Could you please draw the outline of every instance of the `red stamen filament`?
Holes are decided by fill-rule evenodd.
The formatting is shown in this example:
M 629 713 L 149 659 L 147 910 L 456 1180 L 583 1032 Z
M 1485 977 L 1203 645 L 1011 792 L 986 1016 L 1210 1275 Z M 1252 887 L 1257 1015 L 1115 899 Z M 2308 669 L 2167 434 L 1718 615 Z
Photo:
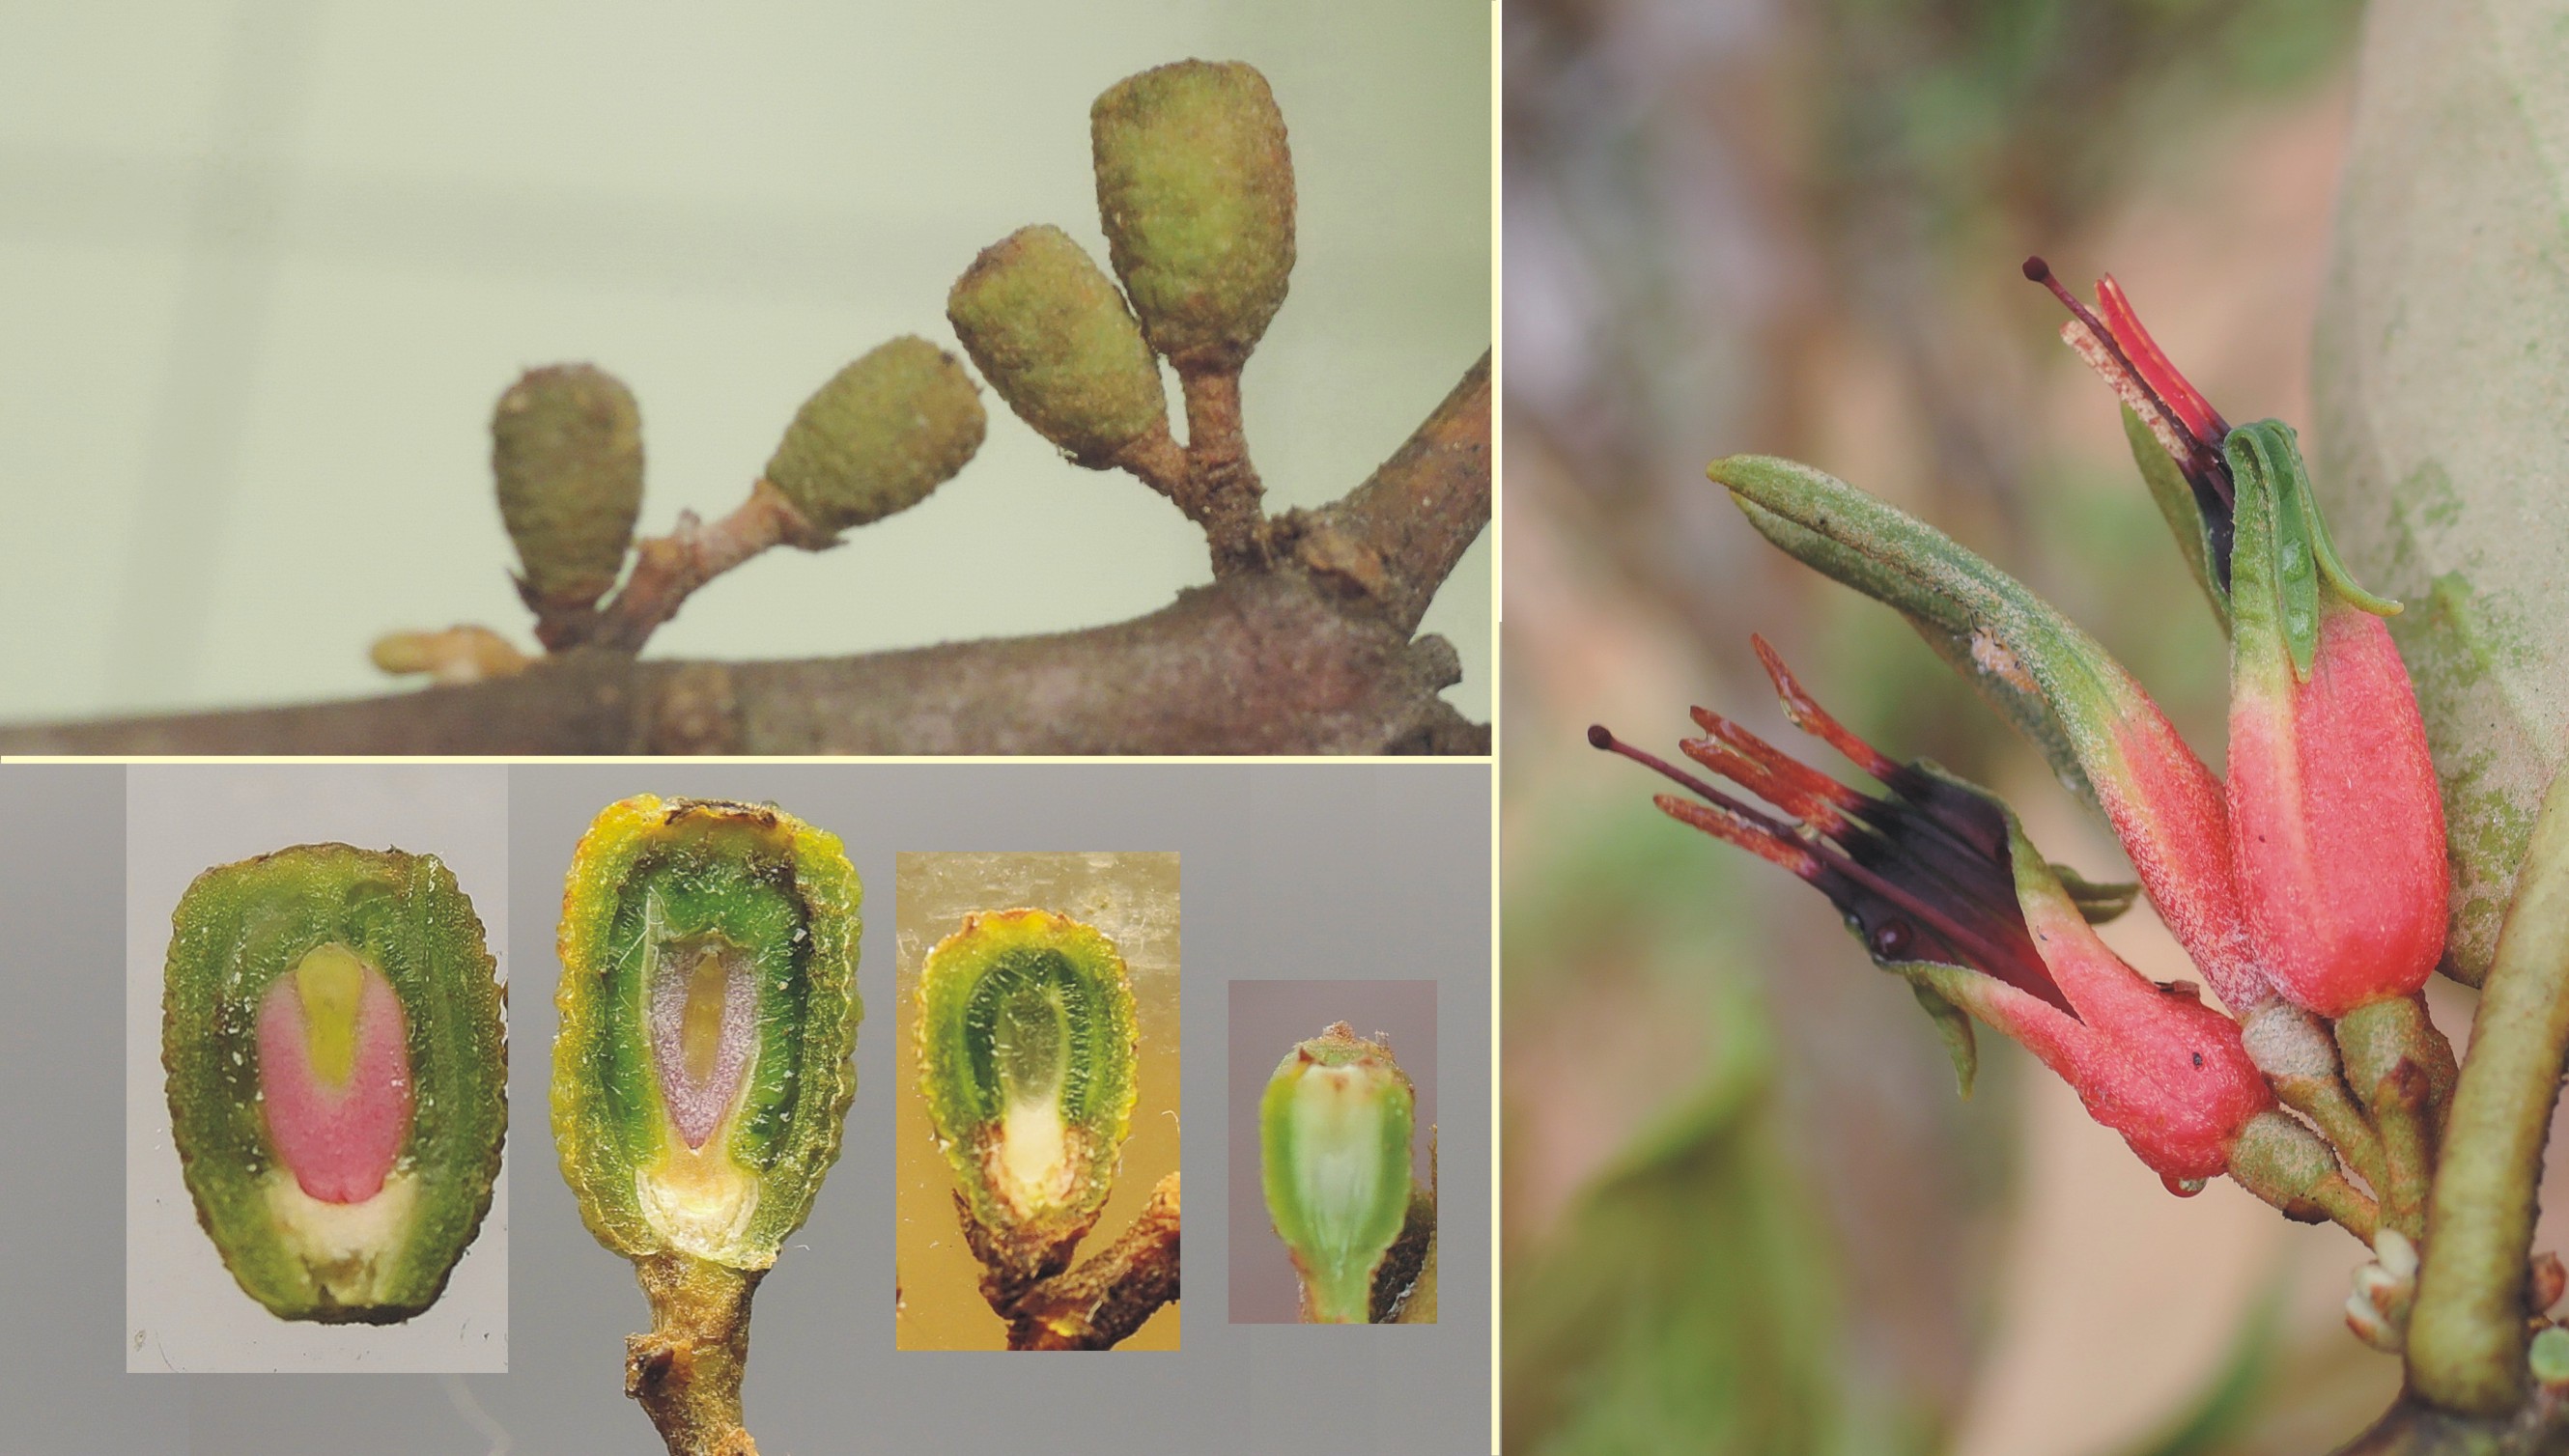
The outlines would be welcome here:
M 2189 457 L 2182 464 L 2189 474 L 2209 476 L 2216 492 L 2226 504 L 2231 498 L 2231 488 L 2218 440 L 2209 440 L 2163 392 L 2150 373 L 2136 365 L 2123 340 L 2055 277 L 2041 256 L 2028 256 L 2021 267 L 2025 277 L 2044 285 L 2065 305 L 2093 340 L 2102 357 L 2086 355 L 2127 398 L 2137 396 L 2136 408 L 2145 403 L 2167 429 L 2154 432 L 2175 451 Z M 2166 371 L 2200 404 L 2201 398 L 2169 365 Z M 2207 424 L 2220 418 L 2205 402 L 2202 407 Z M 2155 353 L 2154 342 L 2147 345 Z

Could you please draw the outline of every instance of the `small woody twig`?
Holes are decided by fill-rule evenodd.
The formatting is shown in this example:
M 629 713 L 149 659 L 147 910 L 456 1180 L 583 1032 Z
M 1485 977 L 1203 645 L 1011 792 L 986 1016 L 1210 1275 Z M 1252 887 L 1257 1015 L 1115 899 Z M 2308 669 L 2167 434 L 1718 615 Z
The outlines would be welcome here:
M 756 1456 L 756 1445 L 742 1425 L 741 1384 L 747 1358 L 751 1299 L 764 1271 L 738 1271 L 679 1253 L 666 1253 L 636 1262 L 639 1278 L 653 1311 L 654 1329 L 627 1337 L 626 1394 L 642 1405 L 674 1456 Z
M 1009 1349 L 1107 1349 L 1131 1335 L 1163 1305 L 1180 1297 L 1181 1175 L 1172 1172 L 1160 1181 L 1142 1212 L 1110 1248 L 1073 1268 L 1027 1286 L 1001 1314 L 1009 1320 Z
M 638 651 L 657 627 L 673 617 L 688 596 L 719 575 L 777 545 L 804 543 L 815 535 L 814 529 L 774 485 L 761 478 L 744 504 L 711 525 L 705 525 L 691 512 L 682 512 L 671 535 L 638 542 L 635 562 L 622 589 L 597 615 L 580 642 L 619 651 Z

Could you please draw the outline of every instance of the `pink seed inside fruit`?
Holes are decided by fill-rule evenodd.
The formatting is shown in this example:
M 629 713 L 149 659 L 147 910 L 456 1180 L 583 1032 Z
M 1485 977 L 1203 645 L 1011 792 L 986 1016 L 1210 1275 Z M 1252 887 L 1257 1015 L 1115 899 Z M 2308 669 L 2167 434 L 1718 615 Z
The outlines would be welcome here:
M 347 1010 L 313 1003 L 293 970 L 273 981 L 261 1000 L 257 1022 L 259 1084 L 272 1148 L 305 1194 L 322 1202 L 351 1205 L 380 1193 L 411 1127 L 414 1106 L 403 1007 L 381 969 L 357 959 L 360 970 L 350 1025 L 325 1024 L 331 1018 L 348 1016 Z M 344 1037 L 344 1054 L 331 1050 Z
M 671 1121 L 690 1149 L 701 1149 L 721 1123 L 739 1092 L 755 1035 L 756 989 L 748 957 L 736 947 L 709 937 L 658 946 L 651 965 L 648 993 L 651 1045 L 664 1105 Z

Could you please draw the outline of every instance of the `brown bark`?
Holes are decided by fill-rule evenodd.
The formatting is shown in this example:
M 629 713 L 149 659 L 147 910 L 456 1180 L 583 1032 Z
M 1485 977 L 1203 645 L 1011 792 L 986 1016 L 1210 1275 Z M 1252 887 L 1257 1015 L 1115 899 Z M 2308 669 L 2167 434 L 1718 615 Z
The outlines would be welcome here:
M 465 754 L 803 753 L 1181 754 L 1488 753 L 1490 736 L 1436 696 L 1460 676 L 1452 644 L 1410 634 L 1436 584 L 1489 518 L 1489 364 L 1485 355 L 1421 429 L 1354 494 L 1323 511 L 1269 524 L 1298 549 L 1269 569 L 1233 573 L 1141 618 L 1076 632 L 970 642 L 841 658 L 756 662 L 645 661 L 597 647 L 564 652 L 506 680 L 333 703 L 0 729 L 0 754 Z
M 1175 499 L 1183 511 L 1206 531 L 1217 578 L 1262 567 L 1267 561 L 1262 484 L 1248 456 L 1242 413 L 1239 366 L 1179 370 L 1188 428 L 1186 477 Z
M 1305 567 L 1356 588 L 1375 603 L 1389 622 L 1403 630 L 1414 630 L 1441 583 L 1487 524 L 1491 511 L 1489 360 L 1486 354 L 1461 380 L 1418 431 L 1360 487 L 1317 513 L 1287 515 L 1275 534 L 1292 542 L 1293 554 Z
M 1181 1210 L 1180 1174 L 1171 1173 L 1160 1181 L 1142 1212 L 1111 1247 L 1075 1268 L 1028 1287 L 1003 1314 L 1010 1320 L 1010 1349 L 1107 1349 L 1131 1335 L 1162 1306 L 1180 1295 Z
M 756 1445 L 742 1425 L 741 1384 L 747 1360 L 751 1299 L 764 1271 L 736 1271 L 682 1254 L 666 1253 L 636 1260 L 637 1273 L 653 1312 L 654 1329 L 627 1337 L 626 1394 L 641 1404 L 661 1434 L 671 1456 L 756 1456 Z

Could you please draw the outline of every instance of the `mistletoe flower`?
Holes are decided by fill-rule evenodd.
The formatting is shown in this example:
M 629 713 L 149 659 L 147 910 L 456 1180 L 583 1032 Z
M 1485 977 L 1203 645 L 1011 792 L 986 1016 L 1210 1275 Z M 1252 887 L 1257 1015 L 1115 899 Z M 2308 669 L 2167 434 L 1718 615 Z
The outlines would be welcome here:
M 2400 608 L 2358 587 L 2333 547 L 2292 429 L 2272 420 L 2231 429 L 2156 347 L 2110 276 L 2099 281 L 2100 320 L 2030 259 L 2025 268 L 2073 308 L 2063 336 L 2115 388 L 2195 494 L 2206 527 L 2179 537 L 2206 551 L 2203 578 L 2233 635 L 2227 806 L 2239 903 L 2260 968 L 2288 999 L 2324 1017 L 2340 1019 L 2359 1006 L 2415 995 L 2440 956 L 2445 938 L 2448 883 L 2442 809 L 2412 684 L 2383 619 Z M 2135 439 L 2135 456 L 2150 476 L 2163 462 Z
M 1788 869 L 1829 896 L 1877 963 L 1905 977 L 1948 1035 L 1968 1085 L 1972 1042 L 1964 1012 L 2020 1042 L 2073 1087 L 2094 1119 L 2117 1132 L 2174 1192 L 2190 1195 L 2210 1176 L 2232 1170 L 2234 1151 L 2275 1102 L 2230 1019 L 2203 1003 L 2192 984 L 2154 985 L 2114 955 L 2089 925 L 2128 905 L 2129 890 L 2089 885 L 2042 861 L 2003 802 L 1927 763 L 1893 761 L 1820 710 L 1761 639 L 1756 645 L 1790 717 L 1885 786 L 1884 795 L 1864 794 L 1796 761 L 1728 720 L 1698 707 L 1693 715 L 1707 736 L 1680 744 L 1685 756 L 1774 806 L 1768 813 L 1596 727 L 1590 742 L 1650 766 L 1694 794 L 1657 797 L 1662 812 Z
M 1820 471 L 1772 457 L 1739 456 L 1714 462 L 1709 472 L 1767 540 L 1812 566 L 1900 610 L 1931 643 L 2042 749 L 2066 785 L 2096 806 L 2114 829 L 2153 905 L 2224 1004 L 2242 1016 L 2275 995 L 2255 958 L 2237 897 L 2228 811 L 2221 782 L 2195 755 L 2147 692 L 2097 641 L 2018 581 L 1932 527 Z

